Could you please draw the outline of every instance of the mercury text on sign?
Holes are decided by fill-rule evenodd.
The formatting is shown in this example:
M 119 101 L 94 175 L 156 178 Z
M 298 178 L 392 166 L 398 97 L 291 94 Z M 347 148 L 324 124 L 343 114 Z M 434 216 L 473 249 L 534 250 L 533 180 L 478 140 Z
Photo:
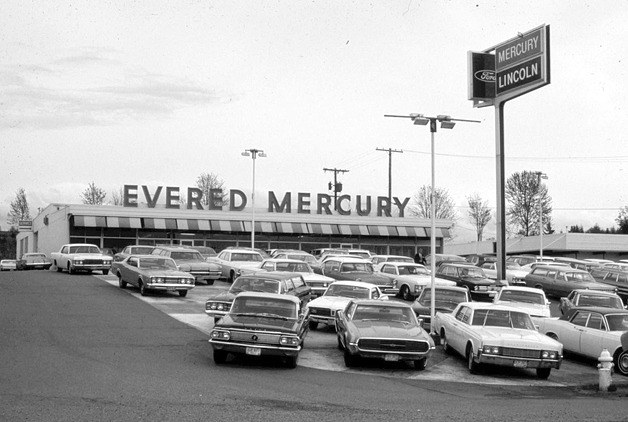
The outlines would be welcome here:
M 498 47 L 495 51 L 496 57 L 496 70 L 499 71 L 511 66 L 512 65 L 537 55 L 543 52 L 542 31 L 539 29 L 532 32 Z

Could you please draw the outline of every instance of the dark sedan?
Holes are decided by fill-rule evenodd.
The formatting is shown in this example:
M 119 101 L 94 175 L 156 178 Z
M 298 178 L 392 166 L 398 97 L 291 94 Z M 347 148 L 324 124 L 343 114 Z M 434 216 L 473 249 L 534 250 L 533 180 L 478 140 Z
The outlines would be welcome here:
M 337 280 L 345 280 L 366 282 L 377 285 L 384 294 L 393 296 L 397 294 L 399 289 L 395 287 L 392 278 L 375 272 L 371 262 L 363 259 L 349 256 L 340 256 L 327 259 L 322 265 L 322 274 Z
M 16 269 L 19 270 L 42 269 L 48 269 L 52 266 L 52 261 L 43 253 L 24 253 L 20 259 L 16 261 Z
M 119 288 L 125 288 L 128 283 L 138 287 L 142 296 L 146 296 L 150 290 L 156 290 L 177 292 L 181 297 L 185 297 L 188 291 L 194 287 L 194 278 L 191 274 L 184 272 L 178 270 L 174 261 L 170 258 L 151 255 L 131 255 L 119 263 L 115 273 L 119 280 Z
M 505 286 L 501 282 L 494 280 L 488 278 L 481 268 L 468 264 L 443 262 L 437 270 L 436 277 L 457 282 L 457 286 L 468 289 L 472 299 L 478 301 L 492 301 L 498 290 Z

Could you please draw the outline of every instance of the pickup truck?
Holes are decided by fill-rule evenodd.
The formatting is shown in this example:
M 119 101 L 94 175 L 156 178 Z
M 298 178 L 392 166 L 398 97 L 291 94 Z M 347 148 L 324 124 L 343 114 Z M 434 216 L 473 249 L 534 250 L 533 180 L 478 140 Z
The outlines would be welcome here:
M 61 247 L 60 251 L 51 253 L 51 259 L 58 272 L 67 270 L 70 275 L 80 271 L 90 272 L 94 270 L 100 270 L 106 276 L 109 272 L 113 259 L 111 256 L 102 254 L 100 249 L 96 246 L 92 244 L 66 244 Z

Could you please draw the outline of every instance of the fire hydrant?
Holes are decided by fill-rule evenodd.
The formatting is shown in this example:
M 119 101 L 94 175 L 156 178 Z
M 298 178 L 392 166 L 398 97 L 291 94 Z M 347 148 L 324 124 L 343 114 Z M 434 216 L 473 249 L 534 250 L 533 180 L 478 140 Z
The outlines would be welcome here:
M 599 376 L 599 390 L 604 392 L 608 391 L 611 385 L 612 381 L 611 373 L 614 365 L 612 357 L 607 349 L 603 349 L 598 359 L 600 363 L 598 364 Z

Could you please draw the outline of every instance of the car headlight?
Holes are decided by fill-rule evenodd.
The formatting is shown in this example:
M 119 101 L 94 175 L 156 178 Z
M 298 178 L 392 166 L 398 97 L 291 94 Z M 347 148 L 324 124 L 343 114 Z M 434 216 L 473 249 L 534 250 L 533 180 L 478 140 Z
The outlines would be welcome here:
M 299 342 L 299 341 L 298 337 L 292 336 L 281 336 L 280 339 L 280 343 L 281 345 L 290 346 L 298 346 Z
M 218 340 L 229 341 L 230 339 L 230 332 L 225 330 L 213 330 L 211 333 L 211 338 L 214 339 Z
M 542 359 L 557 359 L 558 355 L 558 352 L 554 351 L 549 351 L 543 350 L 541 354 Z
M 74 263 L 76 265 L 81 265 L 83 264 L 83 260 L 75 260 Z
M 497 355 L 501 354 L 500 351 L 501 353 L 500 347 L 496 346 L 485 345 L 484 347 L 483 345 L 482 352 L 485 354 L 490 354 Z
M 479 291 L 479 286 L 474 286 L 473 290 L 477 291 L 478 289 Z

